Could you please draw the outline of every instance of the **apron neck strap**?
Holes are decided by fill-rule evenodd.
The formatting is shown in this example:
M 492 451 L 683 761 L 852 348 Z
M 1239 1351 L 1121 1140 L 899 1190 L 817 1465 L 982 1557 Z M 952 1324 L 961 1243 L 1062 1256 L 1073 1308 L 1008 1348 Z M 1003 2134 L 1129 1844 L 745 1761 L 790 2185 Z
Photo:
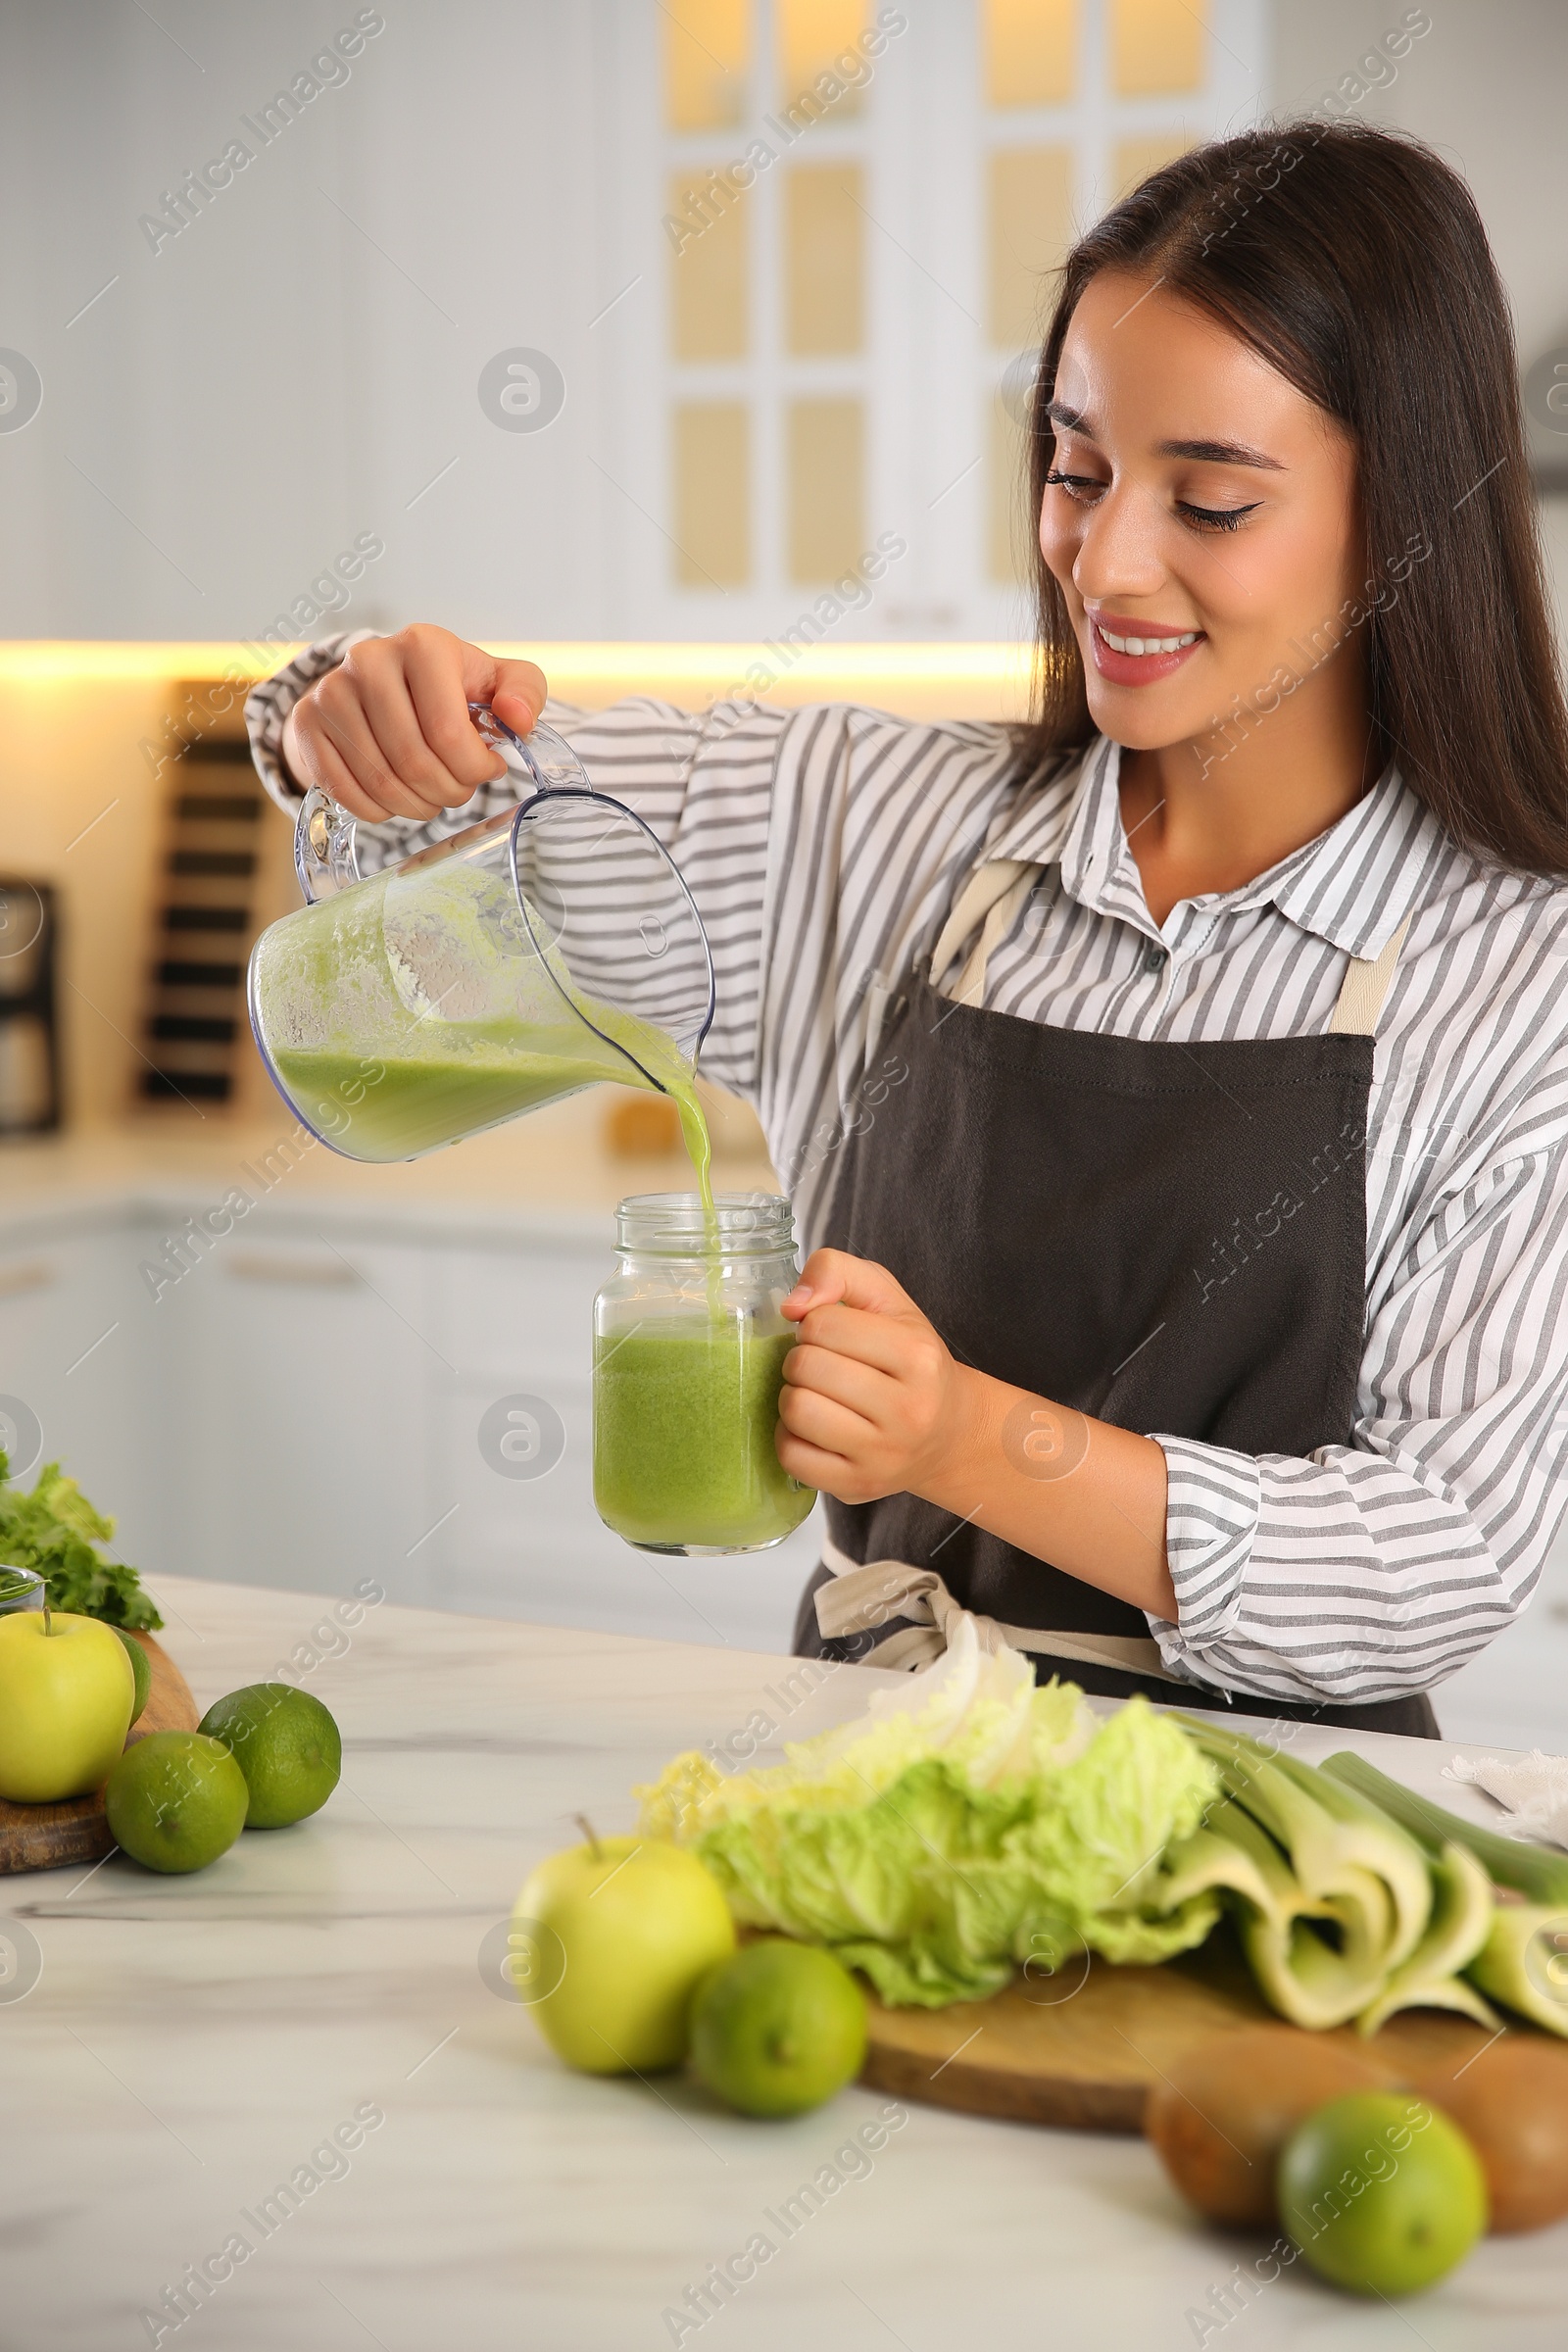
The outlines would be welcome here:
M 990 954 L 1012 926 L 1042 868 L 1038 863 L 1002 859 L 985 862 L 971 873 L 937 940 L 930 965 L 930 985 L 939 991 L 943 976 L 978 923 L 981 932 L 950 995 L 954 1004 L 982 1004 Z M 1411 918 L 1406 916 L 1375 958 L 1350 957 L 1330 1023 L 1330 1034 L 1374 1036 Z
M 1010 928 L 1042 868 L 1038 863 L 1004 859 L 985 862 L 970 874 L 939 937 L 931 959 L 930 984 L 939 990 L 942 977 L 977 923 L 982 925 L 980 936 L 951 995 L 954 1003 L 977 1004 L 982 1001 L 990 953 Z
M 1350 957 L 1330 1025 L 1330 1033 L 1373 1037 L 1411 919 L 1406 916 L 1375 958 Z

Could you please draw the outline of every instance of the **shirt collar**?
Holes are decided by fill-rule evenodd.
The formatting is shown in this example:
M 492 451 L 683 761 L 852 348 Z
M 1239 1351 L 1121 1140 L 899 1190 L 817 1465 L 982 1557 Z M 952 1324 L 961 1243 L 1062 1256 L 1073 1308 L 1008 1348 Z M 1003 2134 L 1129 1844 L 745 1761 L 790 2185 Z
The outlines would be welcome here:
M 1239 912 L 1271 905 L 1299 928 L 1359 958 L 1375 957 L 1420 901 L 1427 877 L 1448 844 L 1440 824 L 1391 765 L 1367 794 L 1328 830 L 1242 888 L 1194 902 L 1207 913 Z M 1121 747 L 1096 737 L 1066 789 L 1050 790 L 1015 817 L 988 850 L 988 856 L 1060 866 L 1064 890 L 1086 906 L 1155 934 L 1135 862 L 1122 828 L 1117 788 Z

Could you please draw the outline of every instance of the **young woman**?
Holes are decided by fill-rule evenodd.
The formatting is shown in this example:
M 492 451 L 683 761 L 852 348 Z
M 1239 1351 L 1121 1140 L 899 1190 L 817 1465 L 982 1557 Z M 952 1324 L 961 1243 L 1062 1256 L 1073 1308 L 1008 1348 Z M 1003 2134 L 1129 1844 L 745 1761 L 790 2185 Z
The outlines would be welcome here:
M 645 702 L 560 718 L 597 783 L 635 806 L 666 840 L 706 917 L 720 1002 L 704 1068 L 756 1103 L 808 1241 L 777 1444 L 784 1465 L 828 1497 L 824 1563 L 803 1600 L 798 1648 L 909 1664 L 935 1654 L 956 1605 L 1093 1690 L 1435 1735 L 1428 1692 L 1526 1604 L 1563 1508 L 1568 1332 L 1568 734 L 1527 485 L 1508 308 L 1464 185 L 1424 147 L 1365 128 L 1310 124 L 1200 149 L 1150 178 L 1085 236 L 1066 262 L 1037 378 L 1031 500 L 1039 539 L 1040 717 L 1032 728 L 906 723 L 869 710 L 725 706 L 699 717 Z M 425 626 L 314 649 L 252 698 L 259 763 L 280 799 L 318 782 L 361 818 L 401 820 L 401 848 L 483 814 L 495 764 L 465 714 L 470 697 L 524 729 L 545 704 L 542 674 Z

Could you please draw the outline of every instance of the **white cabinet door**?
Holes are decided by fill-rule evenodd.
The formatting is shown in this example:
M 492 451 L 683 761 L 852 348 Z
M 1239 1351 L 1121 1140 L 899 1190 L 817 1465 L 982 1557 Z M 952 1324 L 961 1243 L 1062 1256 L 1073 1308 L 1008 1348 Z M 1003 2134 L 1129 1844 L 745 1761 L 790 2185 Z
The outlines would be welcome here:
M 437 1288 L 441 1349 L 451 1368 L 437 1371 L 435 1479 L 444 1518 L 430 1547 L 431 1595 L 439 1604 L 561 1622 L 620 1623 L 635 1600 L 622 1547 L 599 1522 L 591 1499 L 592 1302 L 596 1290 L 613 1267 L 610 1248 L 568 1239 L 441 1250 Z
M 364 1577 L 376 1576 L 398 1599 L 422 1599 L 419 1539 L 427 1533 L 430 1368 L 440 1364 L 429 1329 L 429 1255 L 425 1249 L 261 1227 L 253 1223 L 221 1244 L 163 1301 L 178 1339 L 166 1455 L 179 1496 L 178 1566 L 181 1572 L 314 1592 L 346 1593 Z
M 13 1228 L 0 1246 L 0 1392 L 8 1445 L 20 1428 L 22 1449 L 11 1466 L 25 1487 L 31 1485 L 34 1459 L 59 1459 L 96 1506 L 117 1520 L 116 1554 L 140 1566 L 163 1564 L 169 1539 L 169 1494 L 162 1465 L 161 1339 L 149 1293 L 137 1270 L 146 1244 L 131 1214 L 91 1214 Z

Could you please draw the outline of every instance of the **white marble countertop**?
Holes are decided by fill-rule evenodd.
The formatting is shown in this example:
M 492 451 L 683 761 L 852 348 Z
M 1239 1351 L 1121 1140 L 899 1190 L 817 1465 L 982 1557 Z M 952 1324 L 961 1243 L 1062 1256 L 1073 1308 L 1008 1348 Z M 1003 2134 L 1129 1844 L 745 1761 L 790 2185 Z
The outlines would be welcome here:
M 8 1934 L 42 1959 L 30 1990 L 1 1984 L 0 2343 L 13 2352 L 113 2352 L 156 2341 L 226 2352 L 633 2352 L 677 2340 L 664 2311 L 760 2230 L 777 2251 L 709 2323 L 678 2337 L 722 2352 L 948 2352 L 972 2345 L 1145 2348 L 1225 2340 L 1227 2350 L 1557 2352 L 1568 2278 L 1568 2230 L 1486 2243 L 1452 2279 L 1411 2305 L 1365 2307 L 1288 2273 L 1229 2326 L 1202 2335 L 1191 2316 L 1261 2243 L 1210 2233 L 1181 2205 L 1143 2142 L 1016 2127 L 910 2106 L 877 2154 L 788 2240 L 766 2219 L 888 2103 L 858 2085 L 809 2117 L 768 2126 L 730 2116 L 684 2077 L 647 2084 L 568 2075 L 514 2001 L 486 1988 L 477 1954 L 536 1858 L 573 1839 L 576 1810 L 607 1831 L 630 1825 L 629 1789 L 676 1751 L 740 1727 L 785 1669 L 777 1658 L 374 1606 L 347 1633 L 309 1595 L 153 1578 L 169 1626 L 164 1638 L 203 1705 L 307 1644 L 324 1656 L 307 1677 L 342 1724 L 345 1780 L 324 1813 L 287 1833 L 249 1835 L 205 1874 L 161 1880 L 124 1860 L 0 1882 Z M 251 2251 L 177 2327 L 163 2297 L 238 2232 Z M 790 1720 L 791 1734 L 857 1710 L 879 1676 L 845 1668 Z M 1356 1740 L 1455 1806 L 1467 1793 L 1437 1780 L 1445 1747 Z M 264 2234 L 258 2209 L 302 2167 L 320 2177 Z M 353 2153 L 319 2155 L 342 2125 Z M 1347 1741 L 1305 1733 L 1303 1755 Z

